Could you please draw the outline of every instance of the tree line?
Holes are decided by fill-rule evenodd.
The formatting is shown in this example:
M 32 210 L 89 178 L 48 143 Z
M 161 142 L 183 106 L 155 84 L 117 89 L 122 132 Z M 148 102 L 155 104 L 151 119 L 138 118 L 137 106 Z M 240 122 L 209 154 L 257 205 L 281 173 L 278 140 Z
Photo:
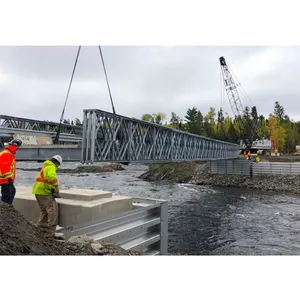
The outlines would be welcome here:
M 167 114 L 160 112 L 151 114 L 147 113 L 142 116 L 142 120 L 164 126 L 212 138 L 234 143 L 238 143 L 239 140 L 252 135 L 253 139 L 273 139 L 279 152 L 288 153 L 294 153 L 296 149 L 296 145 L 300 145 L 300 121 L 296 122 L 292 120 L 285 112 L 284 107 L 276 100 L 273 111 L 268 117 L 258 114 L 256 106 L 250 108 L 246 106 L 242 116 L 231 117 L 221 109 L 217 110 L 211 106 L 209 111 L 205 114 L 195 107 L 189 108 L 183 118 L 179 116 L 174 112 L 171 113 L 171 118 L 167 121 Z M 82 126 L 82 121 L 77 118 L 74 120 L 64 119 L 63 123 Z
M 258 139 L 269 138 L 274 140 L 275 145 L 279 152 L 294 153 L 296 149 L 296 145 L 300 145 L 300 122 L 295 122 L 286 114 L 283 106 L 276 100 L 273 111 L 267 118 L 262 115 L 258 115 L 256 106 L 250 108 L 246 106 L 242 116 L 229 117 L 227 113 L 224 113 L 222 109 L 218 111 L 211 106 L 206 115 L 195 107 L 189 108 L 183 118 L 172 112 L 170 120 L 166 121 L 167 115 L 161 112 L 153 114 L 143 114 L 142 120 L 200 135 L 225 141 L 235 143 L 246 137 L 252 136 L 253 140 Z

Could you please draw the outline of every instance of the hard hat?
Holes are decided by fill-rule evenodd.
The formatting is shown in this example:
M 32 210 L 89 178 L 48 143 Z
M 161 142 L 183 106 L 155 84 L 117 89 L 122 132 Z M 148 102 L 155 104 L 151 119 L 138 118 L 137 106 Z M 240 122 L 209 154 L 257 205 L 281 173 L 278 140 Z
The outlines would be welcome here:
M 55 155 L 51 157 L 53 158 L 51 159 L 55 159 L 61 166 L 63 159 L 62 161 L 62 157 L 59 155 Z
M 19 139 L 13 139 L 10 143 L 9 141 L 9 145 L 13 145 L 19 147 L 22 145 L 22 141 Z

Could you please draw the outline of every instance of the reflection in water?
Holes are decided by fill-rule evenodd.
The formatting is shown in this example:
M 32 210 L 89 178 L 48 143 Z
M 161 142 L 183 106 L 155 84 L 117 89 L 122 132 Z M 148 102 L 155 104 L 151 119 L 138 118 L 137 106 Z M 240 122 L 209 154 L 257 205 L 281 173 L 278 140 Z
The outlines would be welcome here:
M 71 175 L 60 174 L 59 178 L 63 189 L 72 187 L 102 189 L 121 194 L 169 200 L 169 254 L 196 255 L 272 255 L 276 254 L 293 255 L 300 255 L 299 235 L 300 231 L 300 207 L 298 198 L 270 193 L 259 194 L 250 190 L 237 189 L 204 187 L 181 184 L 152 183 L 143 181 L 137 178 L 147 167 L 133 164 L 125 167 L 127 171 L 120 171 L 112 173 Z M 27 172 L 18 170 L 17 181 L 18 185 L 32 186 L 37 172 Z M 18 167 L 41 167 L 42 164 L 32 163 L 18 163 Z M 69 168 L 75 165 L 65 162 L 64 167 Z

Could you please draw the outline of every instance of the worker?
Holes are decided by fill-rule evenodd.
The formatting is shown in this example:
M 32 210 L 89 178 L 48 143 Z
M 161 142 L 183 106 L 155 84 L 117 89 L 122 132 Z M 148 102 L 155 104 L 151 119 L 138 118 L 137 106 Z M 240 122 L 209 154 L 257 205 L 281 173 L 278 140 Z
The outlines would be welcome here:
M 247 152 L 245 150 L 244 152 L 243 156 L 244 154 L 244 159 L 247 159 Z
M 251 158 L 251 153 L 252 152 L 248 151 L 248 160 L 252 159 Z
M 55 231 L 58 224 L 58 205 L 55 198 L 60 198 L 59 191 L 59 184 L 56 173 L 57 169 L 62 163 L 62 157 L 59 155 L 54 155 L 50 160 L 46 160 L 34 184 L 32 193 L 34 194 L 40 209 L 40 214 L 39 219 L 36 225 L 39 227 L 47 228 L 51 230 L 51 231 Z
M 14 183 L 16 176 L 16 161 L 15 156 L 16 152 L 22 144 L 22 141 L 19 139 L 13 139 L 8 145 L 7 147 L 3 149 L 0 153 L 0 178 L 1 192 L 2 196 L 1 198 L 2 202 L 12 205 L 16 193 L 16 189 Z
M 257 164 L 258 163 L 260 162 L 260 158 L 259 155 L 257 155 L 256 160 Z

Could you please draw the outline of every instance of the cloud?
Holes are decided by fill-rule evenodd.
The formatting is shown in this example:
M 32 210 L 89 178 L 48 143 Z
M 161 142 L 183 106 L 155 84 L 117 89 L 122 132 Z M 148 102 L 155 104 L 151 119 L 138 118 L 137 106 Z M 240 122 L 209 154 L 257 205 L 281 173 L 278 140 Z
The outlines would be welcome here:
M 218 110 L 221 104 L 221 91 L 219 57 L 223 55 L 260 113 L 267 115 L 273 111 L 274 101 L 279 101 L 285 108 L 287 113 L 299 120 L 300 111 L 298 82 L 300 61 L 298 54 L 299 47 L 181 47 L 125 46 L 123 47 L 102 47 L 108 77 L 117 113 L 131 117 L 140 117 L 145 113 L 165 112 L 170 116 L 172 111 L 184 118 L 188 108 L 195 106 L 205 114 L 211 105 Z M 0 47 L 0 86 L 1 114 L 13 115 L 27 118 L 58 121 L 63 107 L 78 47 L 70 46 L 32 47 Z M 112 111 L 103 70 L 97 46 L 84 46 L 81 50 L 64 118 L 74 119 L 76 117 L 82 118 L 83 109 L 91 108 Z M 226 96 L 223 103 L 226 111 L 232 114 Z M 242 94 L 243 104 L 247 104 Z

